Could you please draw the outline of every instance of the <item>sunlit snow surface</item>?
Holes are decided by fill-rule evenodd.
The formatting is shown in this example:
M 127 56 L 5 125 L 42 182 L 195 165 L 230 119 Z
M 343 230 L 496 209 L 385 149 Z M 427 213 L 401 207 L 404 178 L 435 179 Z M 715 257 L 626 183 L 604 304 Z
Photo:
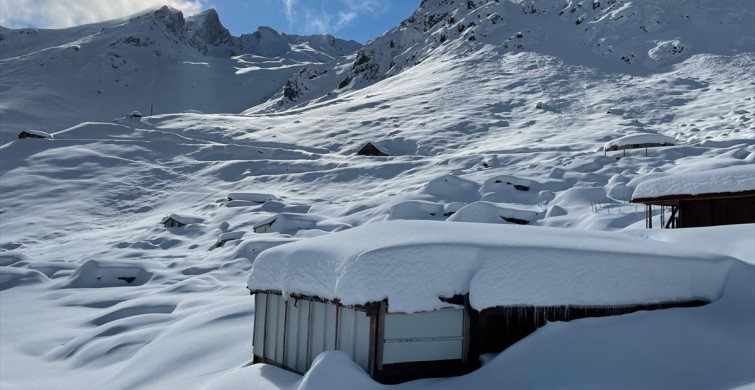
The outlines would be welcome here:
M 379 387 L 338 353 L 325 354 L 305 378 L 268 366 L 250 365 L 253 304 L 245 285 L 254 259 L 264 249 L 354 226 L 391 219 L 448 220 L 445 214 L 468 207 L 487 222 L 508 223 L 501 218 L 478 210 L 527 212 L 531 225 L 605 231 L 666 241 L 684 251 L 708 251 L 753 262 L 755 225 L 646 232 L 642 207 L 627 203 L 640 183 L 663 175 L 755 164 L 753 54 L 723 45 L 713 54 L 692 51 L 696 42 L 687 43 L 683 60 L 636 73 L 596 61 L 577 62 L 578 52 L 565 56 L 541 34 L 536 36 L 546 50 L 510 50 L 478 40 L 473 52 L 460 44 L 428 54 L 422 61 L 379 83 L 301 107 L 270 114 L 172 114 L 108 123 L 86 123 L 55 133 L 53 139 L 19 139 L 0 148 L 0 389 L 76 388 L 81 389 L 189 388 L 316 389 Z M 461 378 L 415 382 L 398 386 L 406 389 L 531 387 L 546 388 L 733 388 L 755 383 L 755 274 L 752 265 L 734 261 L 722 298 L 706 306 L 548 324 L 476 372 Z M 631 133 L 648 131 L 677 139 L 677 146 L 603 156 L 603 144 Z M 68 106 L 36 97 L 46 93 L 36 82 L 24 96 L 4 95 L 0 105 L 46 117 L 53 124 Z M 272 233 L 253 233 L 254 224 L 282 213 L 294 221 L 318 221 L 313 230 L 285 223 Z M 202 219 L 181 228 L 164 228 L 159 221 L 173 213 Z M 719 8 L 692 13 L 695 28 L 716 25 Z M 274 194 L 275 202 L 227 201 L 228 193 Z M 392 155 L 374 158 L 354 155 L 368 141 Z M 535 14 L 508 27 L 530 39 L 525 24 L 542 16 Z M 31 67 L 0 79 L 0 83 L 22 83 Z M 494 179 L 513 177 L 530 186 L 524 192 Z M 181 64 L 188 78 L 205 65 Z M 625 28 L 617 26 L 611 39 L 620 43 Z M 744 26 L 740 42 L 746 43 L 752 28 Z M 217 247 L 219 237 L 235 237 L 246 234 Z M 615 17 L 634 10 L 625 2 Z

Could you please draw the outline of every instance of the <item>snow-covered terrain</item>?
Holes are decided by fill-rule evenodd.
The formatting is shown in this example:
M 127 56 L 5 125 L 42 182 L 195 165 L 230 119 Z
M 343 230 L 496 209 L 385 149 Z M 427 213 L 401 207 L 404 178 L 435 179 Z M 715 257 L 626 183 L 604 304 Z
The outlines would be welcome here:
M 62 130 L 85 120 L 107 121 L 135 110 L 144 114 L 195 111 L 207 113 L 236 113 L 267 100 L 277 93 L 283 94 L 288 78 L 308 66 L 332 67 L 343 56 L 351 54 L 362 46 L 356 42 L 340 40 L 329 35 L 303 36 L 280 34 L 271 28 L 263 26 L 251 33 L 236 37 L 231 35 L 220 22 L 218 14 L 212 9 L 185 19 L 180 11 L 165 7 L 122 19 L 59 30 L 0 28 L 0 143 L 6 143 L 28 128 L 50 132 Z
M 177 38 L 178 12 L 163 9 L 116 21 L 62 30 L 1 30 L 0 47 L 0 243 L 0 389 L 76 388 L 319 389 L 381 387 L 337 352 L 324 354 L 305 377 L 250 362 L 254 307 L 245 285 L 255 258 L 268 248 L 390 219 L 425 219 L 441 225 L 474 222 L 527 225 L 602 231 L 628 242 L 665 241 L 682 253 L 693 251 L 735 257 L 721 297 L 708 305 L 548 324 L 465 377 L 405 383 L 396 387 L 409 389 L 498 388 L 505 382 L 515 388 L 731 388 L 755 386 L 755 224 L 676 230 L 644 230 L 644 209 L 628 202 L 640 184 L 664 175 L 727 168 L 755 178 L 755 26 L 755 2 L 731 0 L 669 1 L 562 1 L 543 8 L 539 2 L 508 0 L 474 1 L 428 0 L 402 25 L 373 40 L 347 61 L 335 58 L 358 49 L 340 41 L 328 51 L 302 38 L 283 36 L 291 51 L 255 40 L 279 35 L 267 29 L 237 38 L 203 27 L 212 13 L 185 20 Z M 604 156 L 604 144 L 636 132 L 674 138 L 675 146 Z M 10 140 L 27 127 L 53 134 L 53 138 Z M 390 156 L 358 156 L 356 152 L 370 141 Z M 165 227 L 161 222 L 172 214 L 187 218 L 185 227 Z M 147 114 L 154 95 L 156 116 L 117 118 L 135 109 Z M 272 221 L 267 233 L 254 233 L 255 224 Z

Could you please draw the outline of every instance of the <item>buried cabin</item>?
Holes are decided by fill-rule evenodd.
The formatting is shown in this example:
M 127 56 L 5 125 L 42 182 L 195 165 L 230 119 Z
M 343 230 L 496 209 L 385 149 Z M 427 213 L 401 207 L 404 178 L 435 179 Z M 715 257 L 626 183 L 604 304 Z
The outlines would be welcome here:
M 676 249 L 670 251 L 667 244 L 611 233 L 585 232 L 542 227 L 421 221 L 393 221 L 362 226 L 336 233 L 287 244 L 267 250 L 256 259 L 247 284 L 255 300 L 253 344 L 254 362 L 274 365 L 299 373 L 307 372 L 317 355 L 328 350 L 344 351 L 375 380 L 382 383 L 395 383 L 421 378 L 461 375 L 480 367 L 481 356 L 502 351 L 549 322 L 623 314 L 636 311 L 703 305 L 718 298 L 727 277 L 728 259 Z

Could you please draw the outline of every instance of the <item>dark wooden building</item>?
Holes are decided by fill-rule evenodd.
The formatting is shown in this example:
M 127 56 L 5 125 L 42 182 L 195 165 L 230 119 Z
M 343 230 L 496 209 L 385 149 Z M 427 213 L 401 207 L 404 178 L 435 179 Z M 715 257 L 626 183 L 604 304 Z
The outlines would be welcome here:
M 660 208 L 660 215 L 657 219 L 661 228 L 685 228 L 750 223 L 755 223 L 755 166 L 747 165 L 701 172 L 689 173 L 658 178 L 641 183 L 632 199 L 632 203 L 641 203 L 645 205 L 646 219 L 646 228 L 653 228 L 654 208 Z

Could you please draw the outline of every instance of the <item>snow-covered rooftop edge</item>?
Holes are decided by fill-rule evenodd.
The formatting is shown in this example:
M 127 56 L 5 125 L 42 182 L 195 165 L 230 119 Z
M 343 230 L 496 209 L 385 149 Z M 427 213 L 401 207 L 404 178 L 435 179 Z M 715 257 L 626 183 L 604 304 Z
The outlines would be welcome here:
M 735 192 L 755 191 L 755 164 L 748 164 L 710 170 L 680 173 L 647 180 L 639 184 L 633 194 L 633 199 L 655 198 L 673 195 L 693 195 Z
M 723 290 L 731 261 L 725 257 L 689 251 L 658 242 L 611 233 L 572 230 L 541 227 L 421 221 L 391 221 L 364 225 L 341 232 L 283 245 L 263 252 L 255 261 L 247 283 L 251 290 L 279 290 L 286 296 L 300 294 L 340 300 L 343 305 L 354 305 L 388 299 L 389 311 L 408 313 L 433 310 L 448 306 L 438 298 L 469 293 L 471 306 L 478 310 L 498 306 L 534 305 L 539 306 L 613 306 L 703 299 L 715 301 Z

